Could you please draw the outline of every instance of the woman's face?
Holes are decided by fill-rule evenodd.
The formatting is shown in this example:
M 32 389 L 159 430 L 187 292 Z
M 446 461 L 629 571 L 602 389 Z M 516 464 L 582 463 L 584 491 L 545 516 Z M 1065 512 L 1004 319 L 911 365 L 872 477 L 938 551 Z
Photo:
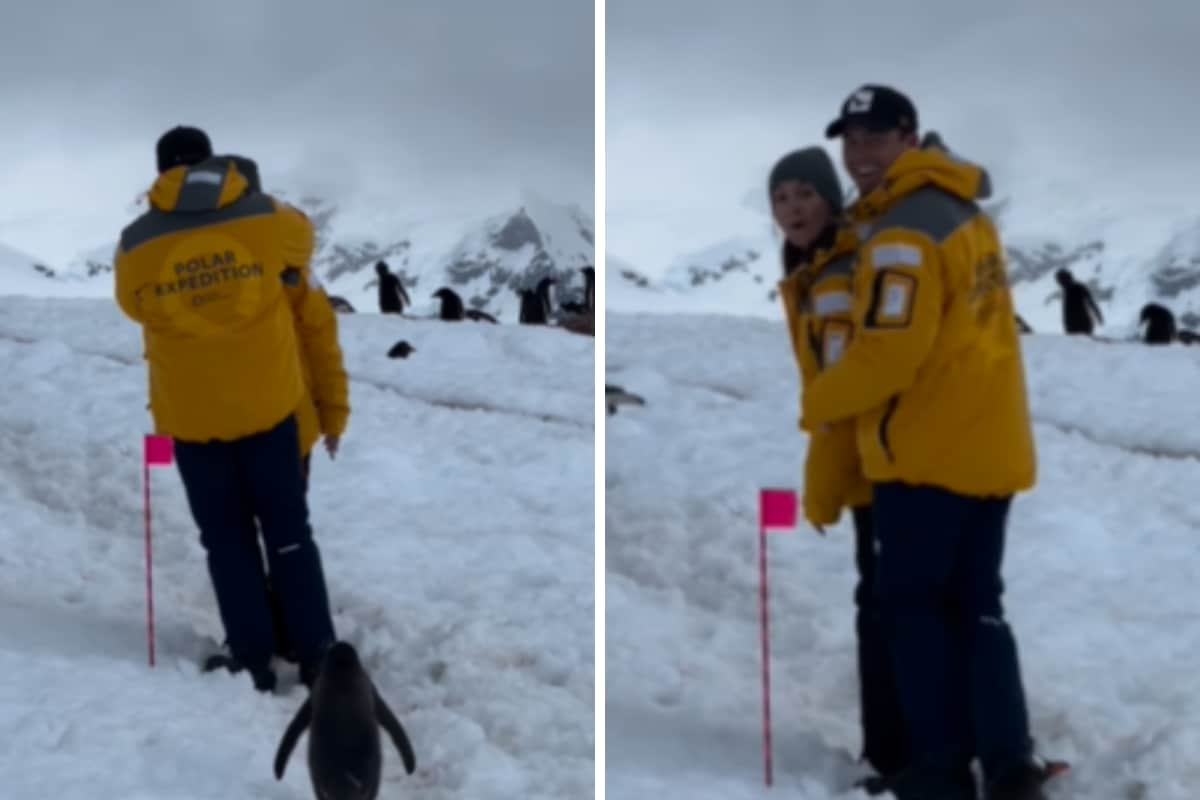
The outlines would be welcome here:
M 796 180 L 782 182 L 772 193 L 771 202 L 774 221 L 783 231 L 788 240 L 793 246 L 803 249 L 809 247 L 819 236 L 829 223 L 831 217 L 828 205 L 810 184 Z

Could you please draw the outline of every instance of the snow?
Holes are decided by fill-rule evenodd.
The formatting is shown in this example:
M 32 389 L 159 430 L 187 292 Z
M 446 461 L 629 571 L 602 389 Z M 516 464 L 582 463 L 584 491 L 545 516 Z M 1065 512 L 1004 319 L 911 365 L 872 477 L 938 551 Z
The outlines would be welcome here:
M 606 787 L 609 800 L 667 797 L 721 800 L 771 797 L 866 798 L 849 787 L 865 772 L 854 762 L 860 745 L 853 619 L 853 540 L 848 518 L 819 538 L 809 528 L 769 538 L 775 788 L 763 787 L 756 507 L 758 487 L 799 486 L 806 437 L 798 429 L 797 374 L 782 323 L 755 318 L 706 315 L 610 314 L 606 324 L 606 379 L 646 398 L 646 407 L 624 407 L 606 421 Z M 1038 752 L 1073 762 L 1073 772 L 1054 781 L 1050 797 L 1107 800 L 1192 798 L 1200 770 L 1200 608 L 1194 588 L 1199 512 L 1185 488 L 1200 483 L 1200 437 L 1192 424 L 1200 377 L 1191 349 L 1087 341 L 1049 335 L 1024 337 L 1039 462 L 1038 486 L 1014 501 L 1004 568 L 1006 612 L 1015 631 Z
M 0 242 L 0 288 L 7 294 L 30 296 L 70 296 L 82 293 L 94 295 L 98 294 L 97 288 L 83 288 L 83 282 L 52 280 L 42 272 L 38 271 L 37 266 L 47 264 L 34 256 L 10 245 Z M 107 290 L 111 295 L 111 281 L 105 285 Z
M 352 642 L 414 742 L 419 771 L 408 777 L 390 744 L 384 749 L 384 798 L 591 798 L 594 777 L 593 339 L 542 328 L 409 321 L 367 314 L 338 317 L 351 383 L 352 419 L 336 461 L 318 447 L 313 454 L 311 508 L 340 636 Z M 290 666 L 281 666 L 282 695 L 259 696 L 246 675 L 200 674 L 198 660 L 222 636 L 202 550 L 174 467 L 151 472 L 158 665 L 146 665 L 140 436 L 149 429 L 140 331 L 107 300 L 0 298 L 0 357 L 10 388 L 0 399 L 0 653 L 0 778 L 5 798 L 311 798 L 302 739 L 281 783 L 270 769 L 279 738 L 305 695 Z M 385 352 L 400 337 L 417 347 L 407 360 L 386 359 Z

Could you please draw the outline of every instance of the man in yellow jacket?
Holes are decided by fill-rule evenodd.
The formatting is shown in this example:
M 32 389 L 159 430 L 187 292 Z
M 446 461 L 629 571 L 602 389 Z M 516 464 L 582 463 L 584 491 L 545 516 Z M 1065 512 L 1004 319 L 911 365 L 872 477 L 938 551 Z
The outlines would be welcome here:
M 306 393 L 296 413 L 306 493 L 311 471 L 311 450 L 322 437 L 331 458 L 335 456 L 349 418 L 349 382 L 338 338 L 338 322 L 332 306 L 314 274 L 310 272 L 310 282 L 285 283 L 285 291 L 295 319 Z M 275 653 L 289 661 L 297 660 L 281 598 L 269 579 L 269 565 L 264 565 L 263 574 L 264 584 L 268 593 L 273 618 Z M 263 192 L 257 162 L 247 157 L 232 154 L 214 157 L 232 164 L 246 180 L 250 192 Z M 210 660 L 211 669 L 226 665 L 226 660 L 220 656 Z
M 802 425 L 816 431 L 847 418 L 855 419 L 857 444 L 865 475 L 873 483 L 874 518 L 880 547 L 878 590 L 885 610 L 913 766 L 892 785 L 896 797 L 972 800 L 976 794 L 968 764 L 978 754 L 988 782 L 990 800 L 1040 799 L 1044 772 L 1035 761 L 1014 636 L 1003 618 L 1001 568 L 1007 516 L 1013 495 L 1034 485 L 1035 460 L 1022 357 L 1002 250 L 996 228 L 975 202 L 986 186 L 986 173 L 935 148 L 918 148 L 916 109 L 907 97 L 888 87 L 867 85 L 852 93 L 825 134 L 842 138 L 844 164 L 861 193 L 852 213 L 860 243 L 854 275 L 853 315 L 857 332 L 837 362 L 817 375 L 802 397 Z
M 255 543 L 255 522 L 260 523 L 272 579 L 280 594 L 305 681 L 310 682 L 335 635 L 320 556 L 310 530 L 296 414 L 306 395 L 298 328 L 285 289 L 309 283 L 314 237 L 312 224 L 300 211 L 265 194 L 248 191 L 248 183 L 232 164 L 213 158 L 208 136 L 196 128 L 177 127 L 162 135 L 157 146 L 159 176 L 149 193 L 150 209 L 122 231 L 114 263 L 116 302 L 142 328 L 149 375 L 151 411 L 157 433 L 174 438 L 176 460 L 207 557 L 210 576 L 233 658 L 249 671 L 258 690 L 273 690 L 271 615 L 262 580 L 261 556 Z

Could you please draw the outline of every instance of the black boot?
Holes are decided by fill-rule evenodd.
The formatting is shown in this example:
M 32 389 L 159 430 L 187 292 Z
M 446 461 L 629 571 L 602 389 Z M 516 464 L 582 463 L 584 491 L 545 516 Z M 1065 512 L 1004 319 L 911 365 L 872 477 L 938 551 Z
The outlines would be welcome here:
M 232 674 L 238 674 L 247 668 L 231 651 L 227 641 L 219 651 L 208 656 L 202 664 L 202 672 L 207 673 L 222 669 Z M 249 670 L 255 688 L 259 691 L 269 693 L 274 691 L 278 679 L 269 664 L 262 667 Z
M 224 669 L 232 674 L 236 674 L 242 671 L 245 667 L 232 653 L 226 641 L 219 651 L 208 656 L 202 664 L 202 671 L 206 673 Z
M 855 782 L 853 786 L 857 789 L 861 789 L 869 795 L 874 796 L 882 795 L 891 791 L 891 787 L 896 775 L 887 775 L 873 774 L 862 778 Z
M 251 676 L 256 690 L 265 693 L 273 693 L 277 684 L 277 677 L 273 669 L 269 665 L 257 669 L 251 670 Z

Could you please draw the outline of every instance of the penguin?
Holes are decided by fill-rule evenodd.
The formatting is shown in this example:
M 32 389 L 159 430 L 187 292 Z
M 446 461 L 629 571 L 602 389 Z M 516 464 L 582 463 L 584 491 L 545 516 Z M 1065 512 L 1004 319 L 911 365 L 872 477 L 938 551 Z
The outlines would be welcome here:
M 582 271 L 585 277 L 585 302 L 588 310 L 594 312 L 595 308 L 595 268 L 590 265 L 582 268 Z
M 534 290 L 524 289 L 519 292 L 520 298 L 520 304 L 519 323 L 524 324 L 547 324 L 548 321 L 544 302 Z
M 387 732 L 400 755 L 407 773 L 411 775 L 416 769 L 416 759 L 406 731 L 379 694 L 363 667 L 353 646 L 346 642 L 337 642 L 326 652 L 310 693 L 283 734 L 274 760 L 274 774 L 281 781 L 291 753 L 302 733 L 308 731 L 308 766 L 314 794 L 320 800 L 374 800 L 378 796 L 382 767 L 381 727 Z
M 1065 333 L 1069 335 L 1084 335 L 1091 336 L 1096 324 L 1103 324 L 1103 316 L 1088 287 L 1076 280 L 1068 269 L 1062 268 L 1055 273 L 1055 278 L 1062 290 L 1063 325 Z
M 457 293 L 448 287 L 442 287 L 431 296 L 441 300 L 439 318 L 444 321 L 459 321 L 464 319 L 465 313 L 463 302 Z
M 595 300 L 595 272 L 593 266 L 587 266 L 580 269 L 585 278 L 585 289 L 583 298 L 581 302 L 569 302 L 560 304 L 561 309 L 574 314 L 584 314 L 588 312 L 594 312 Z
M 1140 326 L 1144 326 L 1143 337 L 1143 342 L 1149 344 L 1169 344 L 1177 339 L 1177 327 L 1174 315 L 1168 308 L 1158 303 L 1151 302 L 1142 307 L 1139 318 Z
M 377 287 L 380 312 L 402 314 L 405 306 L 411 306 L 411 301 L 402 283 L 398 277 L 390 272 L 387 263 L 381 260 L 375 266 L 378 279 Z
M 645 406 L 646 404 L 643 398 L 635 394 L 628 392 L 621 387 L 615 385 L 605 384 L 605 396 L 608 416 L 616 413 L 617 406 L 622 405 L 632 405 Z
M 1019 314 L 1014 314 L 1019 333 L 1024 334 L 1033 333 L 1033 329 L 1029 325 Z
M 554 305 L 552 300 L 550 287 L 557 284 L 557 279 L 552 276 L 546 276 L 541 279 L 536 286 L 535 292 L 543 307 L 546 321 L 548 321 L 554 317 Z
M 405 340 L 400 340 L 390 348 L 387 354 L 388 358 L 406 358 L 416 350 L 410 343 Z
M 1185 328 L 1178 331 L 1177 336 L 1178 341 L 1183 344 L 1188 345 L 1200 343 L 1200 333 Z
M 466 318 L 479 322 L 489 322 L 493 324 L 499 324 L 497 319 L 493 316 L 479 309 L 466 309 L 464 312 Z
M 335 295 L 327 295 L 327 298 L 335 312 L 346 313 L 355 313 L 355 309 L 351 303 L 343 297 Z

